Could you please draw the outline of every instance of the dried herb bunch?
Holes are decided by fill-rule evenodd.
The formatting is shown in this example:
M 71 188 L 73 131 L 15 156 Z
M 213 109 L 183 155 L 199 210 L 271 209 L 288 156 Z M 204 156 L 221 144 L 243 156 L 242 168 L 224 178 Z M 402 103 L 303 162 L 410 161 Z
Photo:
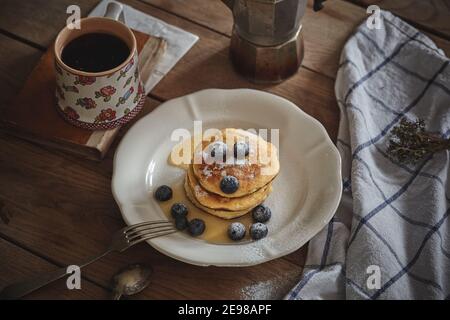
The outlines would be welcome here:
M 450 149 L 450 139 L 446 139 L 437 133 L 429 132 L 425 130 L 425 123 L 423 120 L 419 119 L 414 122 L 403 117 L 398 125 L 391 130 L 391 134 L 387 151 L 392 158 L 402 163 L 409 163 L 413 164 L 426 157 L 437 152 Z

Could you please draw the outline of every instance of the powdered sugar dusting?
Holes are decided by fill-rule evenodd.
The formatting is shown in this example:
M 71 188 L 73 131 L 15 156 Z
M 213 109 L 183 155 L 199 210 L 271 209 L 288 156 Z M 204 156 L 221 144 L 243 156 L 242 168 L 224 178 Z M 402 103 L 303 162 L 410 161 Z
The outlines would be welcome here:
M 215 164 L 215 168 L 217 168 L 219 170 L 221 170 L 225 168 L 226 164 L 227 163 L 217 163 Z
M 195 185 L 194 189 L 195 195 L 199 197 L 203 197 L 207 196 L 207 194 L 199 185 Z
M 211 177 L 212 175 L 212 170 L 207 166 L 205 166 L 202 171 L 202 174 L 206 177 Z

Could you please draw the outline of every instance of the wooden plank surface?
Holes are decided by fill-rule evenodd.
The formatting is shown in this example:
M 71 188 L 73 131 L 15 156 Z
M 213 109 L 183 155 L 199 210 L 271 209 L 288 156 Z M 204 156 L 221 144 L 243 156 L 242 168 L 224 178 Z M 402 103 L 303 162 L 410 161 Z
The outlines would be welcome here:
M 42 53 L 38 50 L 1 34 L 0 35 L 0 93 L 0 108 L 12 99 L 19 91 L 28 76 L 38 61 Z
M 38 273 L 48 272 L 58 268 L 58 266 L 54 265 L 11 243 L 1 238 L 0 239 L 0 288 L 5 284 L 10 284 L 33 276 Z M 37 291 L 26 296 L 25 299 L 56 299 L 60 300 L 67 299 L 105 299 L 110 295 L 109 291 L 91 283 L 85 279 L 81 279 L 81 290 L 68 290 L 64 278 L 51 284 L 43 290 Z
M 7 237 L 13 238 L 22 245 L 56 261 L 62 265 L 71 264 L 102 251 L 108 244 L 112 233 L 124 225 L 117 207 L 110 192 L 110 177 L 105 177 L 94 170 L 83 169 L 76 163 L 47 152 L 28 143 L 0 136 L 0 185 L 0 199 L 4 204 L 3 210 L 9 211 L 10 223 L 0 225 L 0 233 Z M 150 264 L 154 269 L 155 274 L 152 286 L 138 297 L 145 298 L 196 298 L 200 299 L 241 298 L 247 299 L 255 297 L 251 295 L 252 289 L 261 283 L 272 284 L 265 291 L 258 293 L 260 298 L 281 298 L 301 273 L 301 267 L 284 259 L 280 259 L 255 267 L 238 269 L 239 278 L 233 281 L 237 271 L 229 268 L 207 268 L 197 267 L 178 262 L 157 252 L 146 244 L 141 244 L 122 254 L 112 254 L 84 270 L 83 274 L 89 279 L 103 286 L 108 286 L 112 275 L 125 265 L 137 262 Z M 180 279 L 179 274 L 189 275 Z M 52 190 L 50 197 L 48 190 Z
M 336 74 L 340 51 L 351 32 L 367 16 L 365 8 L 353 4 L 343 0 L 328 1 L 323 10 L 315 13 L 312 9 L 313 0 L 308 0 L 308 6 L 303 20 L 306 52 L 303 65 L 307 68 L 334 78 Z M 7 30 L 42 47 L 47 47 L 55 36 L 57 31 L 64 25 L 65 18 L 61 16 L 65 11 L 68 0 L 60 1 L 56 4 L 51 1 L 40 6 L 38 4 L 44 0 L 39 0 L 36 5 L 29 4 L 21 12 L 14 6 L 9 4 L 13 0 L 3 0 L 9 8 L 0 12 L 0 29 Z M 157 8 L 184 18 L 229 37 L 231 33 L 232 23 L 232 16 L 227 7 L 219 0 L 210 1 L 198 0 L 181 1 L 171 0 L 137 0 L 135 1 L 121 1 L 138 8 L 143 8 L 137 2 L 143 2 L 153 5 L 153 9 L 146 7 L 145 13 L 155 14 Z M 441 48 L 450 56 L 450 42 L 434 35 L 426 32 L 437 44 Z M 94 0 L 77 1 L 83 13 L 88 13 L 98 1 Z M 35 28 L 25 27 L 15 22 L 18 17 L 26 21 L 34 21 Z M 50 24 L 44 20 L 47 16 L 47 12 L 51 12 L 57 16 Z M 447 11 L 441 10 L 443 18 L 439 14 L 439 20 L 450 21 L 446 17 Z M 391 4 L 399 1 L 384 1 L 383 5 Z M 399 0 L 409 2 L 407 1 L 425 2 L 421 0 Z M 441 25 L 434 30 L 442 30 Z M 433 0 L 441 3 L 446 0 Z M 364 1 L 380 1 L 378 0 L 360 0 Z M 37 22 L 35 16 L 40 17 Z
M 321 11 L 317 12 L 313 12 L 313 0 L 308 0 L 307 10 L 302 21 L 304 29 L 305 49 L 305 57 L 303 62 L 303 66 L 309 69 L 330 77 L 335 79 L 339 60 L 339 56 L 345 42 L 354 30 L 367 16 L 366 11 L 364 8 L 342 0 L 327 1 Z M 207 1 L 201 0 L 179 1 L 155 0 L 141 0 L 168 12 L 172 12 L 180 16 L 227 36 L 231 36 L 232 22 L 232 16 L 230 10 L 220 1 Z M 432 34 L 428 34 L 436 43 L 442 49 L 450 56 L 450 41 L 443 39 Z M 212 14 L 204 14 L 205 11 Z
M 86 16 L 94 7 L 98 1 L 86 0 L 79 0 L 75 1 L 71 0 L 35 0 L 29 1 L 25 0 L 1 0 L 0 4 L 1 8 L 0 13 L 0 29 L 36 45 L 42 48 L 46 48 L 55 40 L 55 30 L 60 30 L 65 26 L 67 17 L 66 10 L 69 5 L 75 4 L 80 7 L 82 16 Z M 20 20 L 15 19 L 20 18 Z
M 61 265 L 75 263 L 102 250 L 108 244 L 110 235 L 124 224 L 110 191 L 110 182 L 112 171 L 112 158 L 116 143 L 104 162 L 98 163 L 87 161 L 58 152 L 51 152 L 26 142 L 3 135 L 0 139 L 0 198 L 3 215 L 8 218 L 0 225 L 0 234 L 14 240 L 33 251 Z M 301 251 L 286 258 L 255 268 L 243 269 L 238 281 L 230 286 L 230 279 L 234 277 L 233 269 L 208 268 L 206 273 L 204 268 L 194 267 L 177 262 L 156 252 L 147 245 L 143 244 L 126 253 L 113 255 L 102 260 L 83 272 L 92 281 L 103 286 L 108 286 L 112 275 L 130 262 L 146 262 L 155 268 L 155 288 L 150 288 L 136 298 L 240 298 L 249 299 L 257 297 L 264 298 L 281 298 L 300 276 L 303 255 Z M 149 112 L 160 103 L 156 100 L 149 99 L 141 116 Z M 52 289 L 45 288 L 32 297 L 52 297 Z M 178 275 L 185 272 L 191 276 L 180 282 Z M 256 292 L 262 282 L 267 285 L 264 290 Z M 39 57 L 40 51 L 31 47 L 30 51 Z M 11 282 L 0 279 L 0 287 Z M 0 83 L 8 78 L 0 73 Z M 17 50 L 14 56 L 29 52 Z M 5 64 L 12 57 L 5 56 Z M 293 265 L 289 259 L 298 263 Z M 18 78 L 14 83 L 21 83 Z M 19 73 L 27 73 L 25 69 Z
M 110 190 L 110 181 L 112 173 L 112 160 L 117 140 L 103 162 L 99 163 L 84 160 L 59 152 L 54 152 L 2 134 L 0 138 L 0 235 L 15 242 L 18 246 L 4 240 L 0 241 L 0 252 L 9 252 L 2 257 L 16 256 L 25 267 L 27 261 L 45 268 L 75 263 L 102 250 L 109 242 L 111 234 L 124 225 Z M 310 2 L 304 20 L 307 51 L 303 67 L 298 74 L 282 84 L 270 86 L 258 86 L 247 83 L 234 72 L 228 58 L 229 37 L 232 23 L 231 16 L 226 7 L 218 1 L 188 0 L 127 0 L 122 2 L 200 36 L 200 40 L 194 47 L 152 92 L 142 115 L 151 111 L 163 101 L 201 89 L 211 87 L 228 88 L 249 87 L 269 91 L 288 98 L 323 123 L 331 136 L 336 137 L 338 121 L 338 111 L 334 96 L 334 80 L 340 51 L 351 32 L 365 17 L 365 9 L 340 0 L 328 1 L 325 9 L 318 13 L 312 13 Z M 86 292 L 80 293 L 86 297 L 102 298 L 113 274 L 127 264 L 137 262 L 150 264 L 155 272 L 151 286 L 136 298 L 171 298 L 224 299 L 281 298 L 301 276 L 305 253 L 305 248 L 284 258 L 250 268 L 201 268 L 178 262 L 157 252 L 146 244 L 141 244 L 122 254 L 113 254 L 97 262 L 82 272 L 90 286 Z M 65 10 L 68 4 L 78 3 L 85 15 L 99 0 L 49 0 L 21 1 L 2 0 L 0 17 L 0 64 L 0 86 L 5 89 L 0 100 L 0 106 L 18 90 L 45 47 L 50 44 L 65 21 Z M 0 266 L 13 275 L 0 278 L 0 287 L 33 271 L 21 269 L 13 274 L 11 261 Z M 56 285 L 36 292 L 33 299 L 57 296 L 73 298 Z M 435 41 L 449 53 L 449 42 L 434 35 Z

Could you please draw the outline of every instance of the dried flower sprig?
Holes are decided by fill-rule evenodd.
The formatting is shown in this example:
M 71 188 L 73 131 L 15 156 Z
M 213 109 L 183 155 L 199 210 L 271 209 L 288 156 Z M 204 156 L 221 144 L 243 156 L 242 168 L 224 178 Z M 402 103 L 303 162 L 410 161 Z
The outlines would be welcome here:
M 403 118 L 397 126 L 392 129 L 387 150 L 388 154 L 395 160 L 401 163 L 409 163 L 413 164 L 426 157 L 437 152 L 450 149 L 450 139 L 446 139 L 437 133 L 429 132 L 425 130 L 425 124 L 424 120 L 419 119 L 414 122 L 407 119 Z

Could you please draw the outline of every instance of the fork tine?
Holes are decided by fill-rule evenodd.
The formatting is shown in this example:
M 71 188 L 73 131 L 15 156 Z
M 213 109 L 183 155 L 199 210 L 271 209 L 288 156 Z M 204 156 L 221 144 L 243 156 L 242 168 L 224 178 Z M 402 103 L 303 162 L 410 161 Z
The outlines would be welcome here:
M 143 226 L 152 225 L 170 224 L 172 224 L 167 220 L 158 220 L 156 221 L 149 221 L 136 224 L 125 227 L 122 231 L 125 233 L 132 229 L 138 228 Z
M 149 230 L 155 229 L 163 227 L 173 227 L 173 224 L 169 222 L 162 224 L 150 224 L 142 225 L 128 229 L 125 233 L 125 235 L 128 237 L 130 235 L 140 231 Z
M 156 233 L 163 231 L 175 230 L 171 224 L 170 226 L 154 227 L 148 227 L 145 229 L 132 232 L 128 234 L 126 234 L 126 239 L 130 242 L 137 238 L 141 236 L 144 236 Z
M 162 233 L 157 233 L 150 235 L 148 235 L 144 237 L 139 239 L 135 239 L 135 240 L 129 243 L 129 245 L 130 247 L 135 245 L 141 242 L 152 239 L 158 237 L 163 236 L 177 232 L 176 228 L 175 230 L 174 228 L 173 230 L 161 232 Z

